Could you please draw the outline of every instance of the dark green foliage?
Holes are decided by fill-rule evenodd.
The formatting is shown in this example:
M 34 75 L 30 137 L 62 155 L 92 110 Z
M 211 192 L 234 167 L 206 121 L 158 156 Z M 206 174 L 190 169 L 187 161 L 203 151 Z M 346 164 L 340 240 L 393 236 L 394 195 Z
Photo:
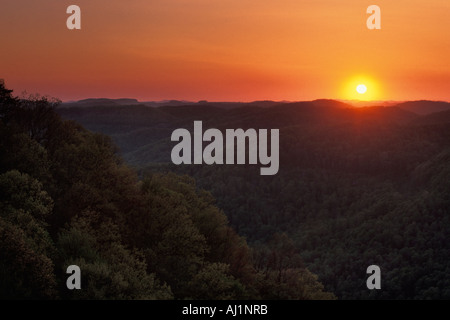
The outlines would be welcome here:
M 250 252 L 244 239 L 240 238 L 228 225 L 225 215 L 212 204 L 212 197 L 207 193 L 196 190 L 193 180 L 187 176 L 179 177 L 172 174 L 164 175 L 157 174 L 145 179 L 142 188 L 147 200 L 146 207 L 148 212 L 139 218 L 139 225 L 133 229 L 136 245 L 144 249 L 152 271 L 157 273 L 163 280 L 169 282 L 176 297 L 185 297 L 200 298 L 197 288 L 192 284 L 198 281 L 199 273 L 204 277 L 213 274 L 222 274 L 225 282 L 231 285 L 233 277 L 240 279 L 241 284 L 236 280 L 234 285 L 219 297 L 240 298 L 246 297 L 249 293 L 245 291 L 243 285 L 252 286 L 252 269 Z M 207 296 L 211 298 L 212 291 Z
M 188 283 L 191 288 L 190 298 L 195 299 L 207 299 L 211 300 L 215 299 L 226 300 L 242 298 L 245 292 L 245 288 L 240 281 L 235 279 L 230 273 L 228 264 L 219 263 L 208 263 L 201 268 L 192 278 L 192 280 Z
M 60 249 L 60 256 L 64 266 L 74 264 L 79 266 L 82 271 L 82 290 L 77 290 L 67 295 L 72 298 L 80 299 L 170 299 L 172 295 L 169 287 L 159 285 L 154 275 L 148 273 L 145 260 L 141 253 L 135 250 L 127 249 L 124 245 L 117 227 L 111 222 L 103 222 L 97 229 L 92 228 L 99 216 L 96 212 L 85 212 L 82 218 L 73 218 L 69 228 L 61 231 L 57 244 Z
M 324 286 L 317 281 L 317 276 L 313 274 L 303 267 L 302 259 L 292 240 L 284 233 L 275 233 L 266 246 L 260 246 L 255 249 L 255 265 L 258 271 L 258 280 L 259 291 L 262 292 L 266 299 L 298 299 L 305 300 L 309 299 L 320 300 L 326 300 L 333 299 L 334 295 L 324 291 Z
M 289 168 L 270 178 L 248 174 L 249 169 L 214 166 L 191 172 L 203 188 L 210 189 L 238 232 L 247 236 L 251 244 L 264 250 L 265 261 L 269 261 L 268 256 L 272 233 L 286 232 L 293 241 L 294 248 L 307 268 L 319 276 L 327 291 L 336 293 L 340 299 L 448 299 L 450 256 L 450 222 L 449 218 L 450 198 L 450 182 L 449 149 L 444 149 L 417 165 L 407 178 L 387 177 L 384 171 L 378 174 L 366 174 L 318 169 Z M 382 291 L 368 291 L 365 284 L 367 267 L 373 264 L 380 265 L 382 272 Z M 260 251 L 255 262 L 257 266 L 261 258 Z M 284 257 L 293 257 L 293 253 L 285 253 Z M 185 168 L 171 168 L 183 172 Z M 217 180 L 221 176 L 228 176 L 223 180 Z
M 47 241 L 35 235 L 31 240 L 20 227 L 0 217 L 0 299 L 48 299 L 57 297 L 56 286 L 56 282 L 52 260 L 44 253 L 39 252 L 39 248 L 40 244 L 34 244 L 35 240 L 43 242 Z
M 51 259 L 55 253 L 54 245 L 46 229 L 45 218 L 52 212 L 52 201 L 39 182 L 26 174 L 22 174 L 17 171 L 8 171 L 0 176 L 0 298 L 53 298 L 57 297 L 56 286 L 56 281 L 53 271 L 54 266 Z

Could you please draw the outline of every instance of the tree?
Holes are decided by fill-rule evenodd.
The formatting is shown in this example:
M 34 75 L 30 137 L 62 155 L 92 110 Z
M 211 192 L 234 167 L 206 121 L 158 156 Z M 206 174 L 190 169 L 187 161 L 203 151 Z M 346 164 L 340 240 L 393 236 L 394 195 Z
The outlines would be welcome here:
M 147 274 L 147 267 L 142 252 L 127 249 L 122 243 L 118 228 L 112 222 L 104 223 L 98 228 L 92 228 L 99 216 L 96 212 L 85 212 L 82 217 L 75 217 L 68 228 L 63 229 L 58 238 L 58 245 L 62 267 L 65 268 L 70 265 L 78 265 L 82 271 L 82 290 L 75 290 L 67 294 L 68 298 L 79 299 L 172 299 L 170 288 L 164 285 L 160 285 L 154 274 Z
M 0 286 L 0 296 L 11 298 L 53 298 L 57 297 L 56 286 L 56 281 L 52 259 L 55 253 L 55 248 L 52 240 L 46 229 L 47 225 L 45 221 L 52 209 L 52 200 L 44 190 L 39 182 L 27 175 L 16 171 L 10 171 L 0 175 L 0 278 L 2 282 Z

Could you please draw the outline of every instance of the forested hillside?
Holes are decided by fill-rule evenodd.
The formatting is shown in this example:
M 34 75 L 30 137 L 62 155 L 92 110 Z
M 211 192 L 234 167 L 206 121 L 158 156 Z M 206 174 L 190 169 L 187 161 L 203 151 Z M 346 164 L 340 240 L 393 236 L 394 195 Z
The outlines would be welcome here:
M 229 226 L 227 218 L 217 206 L 211 194 L 198 188 L 194 180 L 187 176 L 149 172 L 141 179 L 123 162 L 110 138 L 100 133 L 92 133 L 73 121 L 62 120 L 55 110 L 59 102 L 42 97 L 18 99 L 0 83 L 0 299 L 276 299 L 333 299 L 334 295 L 324 291 L 316 276 L 304 267 L 299 252 L 290 238 L 283 233 L 275 233 L 263 248 L 249 246 L 245 240 Z M 78 265 L 81 269 L 82 279 L 81 290 L 68 290 L 66 286 L 66 270 L 69 265 Z M 116 114 L 110 113 L 110 118 L 113 122 Z
M 344 103 L 330 100 L 317 100 L 312 102 L 287 103 L 259 106 L 255 103 L 226 109 L 214 104 L 195 105 L 150 108 L 144 105 L 129 107 L 125 106 L 103 109 L 93 106 L 83 109 L 74 107 L 57 110 L 63 117 L 77 120 L 92 130 L 109 134 L 118 145 L 126 160 L 138 168 L 141 175 L 151 172 L 173 172 L 194 177 L 200 187 L 210 191 L 238 234 L 245 236 L 250 245 L 263 251 L 268 249 L 274 238 L 280 240 L 279 233 L 292 247 L 308 269 L 317 274 L 327 290 L 344 299 L 450 299 L 450 246 L 448 242 L 450 235 L 450 123 L 448 115 L 450 103 L 423 101 L 403 103 L 395 106 L 356 108 Z M 259 166 L 203 165 L 170 165 L 170 152 L 175 143 L 170 141 L 170 134 L 176 128 L 193 129 L 193 120 L 202 120 L 204 129 L 209 128 L 275 128 L 280 129 L 280 170 L 276 176 L 259 176 Z M 382 290 L 369 291 L 366 286 L 366 268 L 373 264 L 379 265 L 382 272 Z

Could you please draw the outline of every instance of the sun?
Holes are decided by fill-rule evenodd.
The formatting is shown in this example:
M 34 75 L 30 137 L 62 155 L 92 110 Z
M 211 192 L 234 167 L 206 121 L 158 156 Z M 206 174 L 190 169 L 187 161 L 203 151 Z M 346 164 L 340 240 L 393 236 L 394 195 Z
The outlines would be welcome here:
M 360 84 L 356 87 L 356 91 L 360 94 L 365 94 L 367 90 L 367 88 L 364 84 Z
M 372 101 L 376 101 L 382 99 L 383 95 L 381 85 L 381 81 L 377 80 L 373 76 L 361 74 L 358 74 L 343 80 L 341 86 L 341 97 L 345 100 Z

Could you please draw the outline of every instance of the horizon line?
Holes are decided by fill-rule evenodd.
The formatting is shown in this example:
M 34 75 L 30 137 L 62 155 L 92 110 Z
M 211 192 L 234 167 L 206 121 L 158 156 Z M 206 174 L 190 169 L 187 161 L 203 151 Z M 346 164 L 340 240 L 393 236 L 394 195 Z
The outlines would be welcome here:
M 398 100 L 367 100 L 349 99 L 327 98 L 321 98 L 301 100 L 280 100 L 262 99 L 243 101 L 221 100 L 212 100 L 202 99 L 195 101 L 196 100 L 173 99 L 167 99 L 153 100 L 141 99 L 126 97 L 117 98 L 99 97 L 89 97 L 76 100 L 61 100 L 61 103 L 75 103 L 88 100 L 108 100 L 112 101 L 121 100 L 134 100 L 140 103 L 156 103 L 177 102 L 193 104 L 198 104 L 205 103 L 203 104 L 216 103 L 244 103 L 242 104 L 261 102 L 288 103 L 309 102 L 322 101 L 320 100 L 329 101 L 334 101 L 348 103 L 393 103 L 416 102 L 439 102 L 450 103 L 450 100 L 432 100 L 423 98 L 410 100 L 406 99 Z

